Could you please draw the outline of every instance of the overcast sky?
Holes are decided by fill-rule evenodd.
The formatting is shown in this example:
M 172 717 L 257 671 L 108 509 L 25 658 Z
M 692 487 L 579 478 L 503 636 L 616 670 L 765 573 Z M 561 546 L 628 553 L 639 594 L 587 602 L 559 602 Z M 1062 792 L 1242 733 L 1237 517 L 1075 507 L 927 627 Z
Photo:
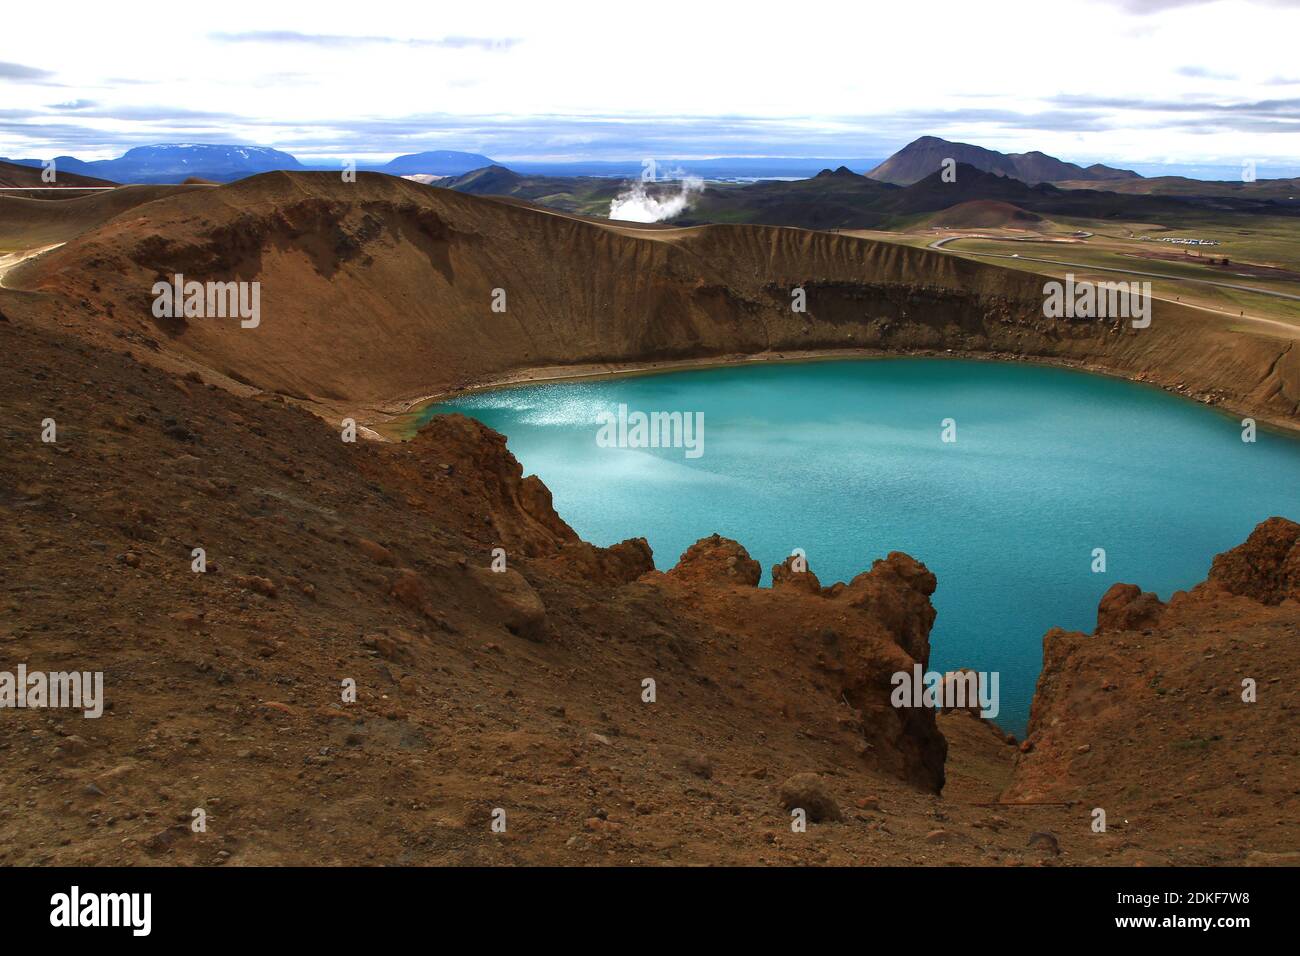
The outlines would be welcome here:
M 109 158 L 134 145 L 168 142 L 244 143 L 279 147 L 303 158 L 334 156 L 373 160 L 429 149 L 462 149 L 504 160 L 690 158 L 726 155 L 882 157 L 926 132 L 1008 151 L 1038 149 L 1074 161 L 1300 165 L 1300 0 L 861 0 L 661 4 L 632 2 L 344 3 L 283 4 L 226 0 L 212 5 L 9 2 L 0 27 L 0 156 Z

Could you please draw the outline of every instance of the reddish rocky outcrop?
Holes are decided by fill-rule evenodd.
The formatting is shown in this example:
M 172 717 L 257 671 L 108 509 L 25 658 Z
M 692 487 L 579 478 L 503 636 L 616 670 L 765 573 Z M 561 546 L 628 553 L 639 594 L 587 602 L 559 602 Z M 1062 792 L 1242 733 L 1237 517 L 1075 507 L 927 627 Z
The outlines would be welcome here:
M 980 673 L 972 668 L 960 668 L 954 671 L 945 672 L 942 677 L 941 692 L 944 710 L 948 712 L 962 712 L 983 720 L 981 714 L 980 695 L 982 691 Z M 953 706 L 949 707 L 947 701 L 953 701 Z
M 815 682 L 830 682 L 819 692 L 852 708 L 851 723 L 863 763 L 931 791 L 942 788 L 946 743 L 929 708 L 894 708 L 890 702 L 891 675 L 928 665 L 934 576 L 922 563 L 894 551 L 848 583 L 822 589 L 811 568 L 795 573 L 792 558 L 774 569 L 774 588 L 759 588 L 761 566 L 740 543 L 715 534 L 693 543 L 666 574 L 654 570 L 651 551 L 644 539 L 632 539 L 604 549 L 580 540 L 555 512 L 539 481 L 536 494 L 499 434 L 470 419 L 452 415 L 434 417 L 408 449 L 378 449 L 379 457 L 412 481 L 411 502 L 441 515 L 439 505 L 487 502 L 487 520 L 476 521 L 472 508 L 466 530 L 482 540 L 480 558 L 468 562 L 469 581 L 460 586 L 454 569 L 450 583 L 475 596 L 480 613 L 514 633 L 539 641 L 558 634 L 550 607 L 575 600 L 550 575 L 567 582 L 615 590 L 634 585 L 662 592 L 661 604 L 670 608 L 692 629 L 743 636 L 750 653 L 764 660 L 781 661 L 792 686 L 806 673 Z M 505 546 L 514 586 L 506 594 L 502 576 L 487 569 L 489 548 Z M 430 599 L 422 593 L 406 601 L 426 609 Z M 647 627 L 648 639 L 658 640 L 663 628 Z M 782 717 L 788 720 L 794 709 L 787 703 Z M 775 691 L 774 700 L 785 699 L 785 691 Z
M 466 534 L 477 540 L 478 554 L 471 563 L 479 566 L 503 560 L 509 568 L 519 558 L 539 559 L 541 567 L 569 578 L 608 587 L 626 583 L 653 569 L 653 556 L 645 538 L 633 538 L 604 549 L 581 540 L 555 510 L 550 492 L 536 476 L 524 476 L 521 465 L 508 450 L 504 436 L 476 420 L 457 414 L 435 415 L 403 449 L 376 448 L 381 460 L 373 465 L 363 462 L 377 476 L 399 474 L 411 506 L 442 518 L 452 508 Z M 379 564 L 391 563 L 392 555 L 372 542 L 359 542 L 359 548 Z
M 542 600 L 528 581 L 519 572 L 509 568 L 496 570 L 474 567 L 470 569 L 472 577 L 479 586 L 491 595 L 492 602 L 499 611 L 502 625 L 510 632 L 532 640 L 540 640 L 546 633 L 546 609 Z
M 1163 858 L 1151 853 L 1133 855 L 1162 817 L 1184 832 L 1181 860 L 1206 863 L 1244 861 L 1259 849 L 1300 847 L 1300 825 L 1277 811 L 1295 797 L 1283 771 L 1294 758 L 1293 715 L 1300 703 L 1294 683 L 1277 679 L 1300 668 L 1300 605 L 1290 598 L 1298 524 L 1273 517 L 1259 525 L 1244 544 L 1216 557 L 1206 582 L 1174 596 L 1164 607 L 1132 585 L 1114 585 L 1100 602 L 1098 631 L 1092 636 L 1054 628 L 1043 637 L 1043 662 L 1026 737 L 1006 799 L 1015 801 L 1080 800 L 1079 833 L 1087 834 L 1093 808 L 1105 810 L 1113 828 L 1118 822 L 1129 849 L 1100 833 L 1094 839 L 1118 857 L 1157 863 Z M 1260 843 L 1263 820 L 1270 836 Z
M 761 565 L 749 555 L 745 548 L 736 541 L 722 537 L 716 533 L 693 544 L 681 556 L 676 566 L 668 572 L 673 578 L 692 583 L 721 583 L 752 587 L 757 586 L 761 577 Z
M 1208 578 L 1208 584 L 1233 594 L 1245 596 L 1267 605 L 1276 605 L 1287 599 L 1300 600 L 1300 523 L 1280 517 L 1272 517 L 1258 525 L 1243 544 L 1215 557 Z
M 808 568 L 806 558 L 798 557 L 791 555 L 780 564 L 772 566 L 772 585 L 774 589 L 793 588 L 815 594 L 820 593 L 821 585 L 816 575 Z
M 499 545 L 509 551 L 531 556 L 553 553 L 562 544 L 579 540 L 572 528 L 555 512 L 550 492 L 536 476 L 524 476 L 522 466 L 507 449 L 505 436 L 475 420 L 456 414 L 434 416 L 410 444 L 411 455 L 402 463 L 407 472 L 422 472 L 420 480 L 412 476 L 412 485 L 425 484 L 431 479 L 455 474 L 458 492 L 466 505 L 480 515 L 480 521 Z
M 781 664 L 792 689 L 811 666 L 815 683 L 827 683 L 830 698 L 846 702 L 852 711 L 845 719 L 859 737 L 859 752 L 865 764 L 937 793 L 943 787 L 946 741 L 937 728 L 935 710 L 923 707 L 894 707 L 891 701 L 892 677 L 900 672 L 910 675 L 915 665 L 929 666 L 929 631 L 935 618 L 930 599 L 936 580 L 924 565 L 901 553 L 893 552 L 848 584 L 816 589 L 793 582 L 805 576 L 815 582 L 813 571 L 786 574 L 777 570 L 774 588 L 756 588 L 761 568 L 737 542 L 714 535 L 691 546 L 671 572 L 642 577 L 642 583 L 681 595 L 690 616 L 726 633 L 740 634 L 765 657 Z M 792 717 L 799 705 L 787 700 L 782 716 Z
M 842 811 L 823 780 L 817 774 L 804 772 L 793 776 L 784 781 L 779 788 L 779 797 L 783 808 L 789 811 L 802 810 L 806 816 L 807 821 L 816 823 L 841 821 L 843 817 Z
M 646 538 L 632 538 L 603 549 L 584 541 L 566 542 L 551 565 L 559 572 L 594 584 L 612 586 L 629 583 L 654 569 L 653 555 Z
M 924 664 L 928 661 L 930 650 L 928 637 L 936 617 L 930 598 L 937 586 L 936 578 L 923 563 L 901 552 L 890 552 L 885 558 L 874 561 L 871 570 L 855 577 L 847 586 L 837 585 L 832 590 L 832 596 L 845 600 L 849 605 L 872 615 L 892 634 L 896 642 L 911 656 Z
M 1111 630 L 1134 630 L 1155 626 L 1166 607 L 1154 593 L 1141 591 L 1139 587 L 1133 584 L 1115 583 L 1103 596 L 1098 607 L 1096 633 Z
M 202 386 L 21 319 L 0 324 L 0 349 L 12 374 L 0 377 L 0 401 L 15 423 L 59 416 L 59 447 L 19 436 L 6 455 L 0 543 L 8 596 L 0 598 L 0 638 L 13 658 L 108 672 L 113 718 L 88 723 L 17 709 L 0 722 L 0 746 L 14 770 L 0 781 L 0 799 L 24 812 L 0 816 L 3 863 L 317 864 L 366 858 L 385 863 L 562 864 L 601 862 L 784 864 L 1295 863 L 1300 839 L 1293 794 L 1300 610 L 1289 596 L 1289 523 L 1275 521 L 1218 562 L 1211 581 L 1173 598 L 1151 628 L 1049 636 L 1030 739 L 1012 778 L 1013 747 L 967 714 L 892 707 L 891 675 L 928 664 L 934 578 L 922 563 L 894 553 L 849 583 L 814 589 L 778 571 L 776 588 L 757 587 L 741 546 L 708 539 L 679 573 L 654 572 L 643 540 L 600 549 L 575 540 L 488 428 L 440 420 L 413 444 L 340 443 L 338 430 L 291 404 Z M 195 778 L 222 809 L 218 831 L 161 840 L 147 809 Z M 811 772 L 844 817 L 824 834 L 792 835 L 778 782 Z M 121 813 L 114 826 L 69 826 L 83 811 Z M 511 841 L 487 829 L 494 806 L 510 807 Z M 1265 571 L 1267 586 L 1253 592 L 1237 561 Z M 989 806 L 1005 786 L 1032 808 Z M 191 570 L 190 544 L 207 548 L 208 573 Z M 112 410 L 74 401 L 85 393 L 112 396 Z M 1106 809 L 1110 831 L 1092 832 L 1091 809 Z

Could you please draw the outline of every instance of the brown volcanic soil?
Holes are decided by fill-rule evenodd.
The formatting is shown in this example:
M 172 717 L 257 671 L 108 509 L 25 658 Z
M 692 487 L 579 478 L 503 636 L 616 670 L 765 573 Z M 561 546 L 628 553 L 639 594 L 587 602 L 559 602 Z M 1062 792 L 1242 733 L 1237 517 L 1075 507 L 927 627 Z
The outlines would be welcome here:
M 62 172 L 55 169 L 55 182 L 46 182 L 42 180 L 43 168 L 14 163 L 0 162 L 0 187 L 49 188 L 108 187 L 117 185 L 115 182 L 82 175 Z
M 0 195 L 0 250 L 21 249 L 64 242 L 103 223 L 128 210 L 154 200 L 186 191 L 190 187 L 163 185 L 133 185 L 67 198 L 36 198 L 19 195 Z
M 1108 323 L 1044 320 L 1041 278 L 926 250 L 804 230 L 743 225 L 648 230 L 584 221 L 526 206 L 455 193 L 387 176 L 363 175 L 350 185 L 329 174 L 271 173 L 217 188 L 200 188 L 133 209 L 9 273 L 5 284 L 38 294 L 5 299 L 5 308 L 36 320 L 52 318 L 105 342 L 130 341 L 160 351 L 162 361 L 208 369 L 232 381 L 301 400 L 327 415 L 352 414 L 374 423 L 419 398 L 544 367 L 636 364 L 853 348 L 891 352 L 952 352 L 1068 363 L 1145 381 L 1292 426 L 1300 419 L 1300 353 L 1279 326 L 1275 336 L 1237 330 L 1202 312 L 1158 301 L 1149 330 Z M 221 320 L 154 320 L 149 311 L 153 281 L 177 272 L 198 280 L 261 281 L 263 323 L 254 331 Z M 791 311 L 791 288 L 807 290 L 808 313 Z M 493 289 L 506 290 L 507 313 L 492 312 Z
M 1133 842 L 1132 858 L 1164 863 L 1168 857 L 1150 858 L 1146 837 L 1177 816 L 1192 826 L 1179 848 L 1183 861 L 1211 864 L 1233 856 L 1254 863 L 1300 864 L 1300 743 L 1296 731 L 1300 705 L 1295 657 L 1300 631 L 1300 524 L 1275 517 L 1260 525 L 1245 544 L 1216 558 L 1206 582 L 1187 592 L 1176 593 L 1167 606 L 1133 586 L 1115 585 L 1102 600 L 1098 631 L 1091 636 L 1054 629 L 1044 637 L 1044 660 L 1021 758 L 1006 800 L 1082 799 L 1088 806 L 1107 810 L 1110 839 Z M 1255 682 L 1256 701 L 1242 699 L 1246 679 Z
M 0 787 L 0 857 L 5 863 L 218 862 L 606 862 L 986 859 L 969 845 L 958 855 L 923 842 L 944 807 L 935 794 L 945 746 L 931 712 L 881 711 L 885 672 L 927 659 L 933 577 L 905 556 L 894 556 L 831 597 L 796 588 L 760 589 L 733 573 L 740 547 L 713 539 L 670 574 L 651 573 L 644 541 L 602 551 L 580 542 L 552 510 L 541 482 L 522 478 L 501 437 L 462 417 L 440 419 L 410 445 L 346 444 L 316 418 L 279 401 L 246 400 L 65 337 L 2 322 L 0 340 L 11 371 L 0 387 L 7 422 L 0 549 L 7 571 L 0 613 L 0 644 L 8 667 L 103 669 L 111 709 L 98 722 L 60 711 L 5 710 L 0 745 L 10 770 Z M 775 789 L 795 772 L 821 772 L 848 819 L 794 839 Z M 43 445 L 27 425 L 48 416 L 59 421 L 59 443 Z M 212 815 L 207 834 L 193 834 L 182 825 L 200 805 Z M 489 832 L 488 811 L 507 808 L 507 837 Z M 507 548 L 511 571 L 488 571 L 493 546 Z M 190 570 L 193 546 L 207 548 L 208 573 Z M 357 680 L 358 702 L 341 703 L 340 680 Z M 642 678 L 657 680 L 657 702 L 642 703 Z M 1021 855 L 1014 833 L 989 853 Z M 984 746 L 1009 759 L 1010 748 L 992 737 Z M 870 797 L 882 808 L 857 811 L 853 801 Z
M 1215 341 L 1180 310 L 1159 310 L 1151 335 L 1052 325 L 1022 314 L 1034 280 L 933 253 L 810 233 L 743 227 L 642 233 L 366 176 L 348 202 L 323 177 L 276 175 L 142 204 L 10 274 L 30 291 L 0 290 L 4 454 L 0 458 L 0 670 L 104 670 L 109 709 L 100 721 L 53 709 L 0 712 L 0 863 L 679 863 L 1004 864 L 1296 862 L 1295 713 L 1300 548 L 1288 522 L 1270 522 L 1244 547 L 1217 560 L 1209 583 L 1164 608 L 1133 589 L 1107 593 L 1098 637 L 1053 635 L 1024 754 L 978 718 L 889 707 L 889 674 L 928 661 L 934 578 L 916 559 L 891 553 L 846 585 L 778 571 L 778 588 L 755 588 L 757 568 L 736 542 L 704 537 L 668 574 L 654 572 L 643 540 L 600 549 L 579 541 L 492 431 L 461 417 L 438 418 L 410 444 L 346 443 L 310 409 L 330 409 L 565 357 L 696 356 L 787 341 L 873 335 L 887 348 L 1015 340 L 1131 361 Z M 264 325 L 252 331 L 201 322 L 160 329 L 140 303 L 159 268 L 199 278 L 261 278 Z M 786 805 L 825 802 L 799 775 L 813 773 L 841 816 L 792 834 Z M 793 318 L 777 306 L 792 275 L 808 283 L 814 316 Z M 1288 402 L 1286 358 L 1275 355 L 1258 400 Z M 1247 346 L 1216 358 L 1228 384 L 1258 356 Z M 202 365 L 310 398 L 287 400 L 210 370 L 170 373 Z M 493 316 L 487 294 L 505 275 L 512 312 Z M 1240 675 L 1259 675 L 1259 703 L 1237 704 Z M 1110 832 L 1091 832 L 1091 807 L 1108 808 Z M 190 571 L 194 546 L 207 549 L 208 573 Z M 56 445 L 39 441 L 45 417 L 60 427 Z M 490 832 L 493 807 L 506 809 L 507 833 Z M 207 833 L 187 828 L 196 807 L 208 811 Z M 509 571 L 488 570 L 495 547 L 506 549 Z M 357 681 L 356 703 L 340 699 L 344 679 Z M 643 679 L 656 681 L 657 701 L 642 701 Z
M 7 863 L 618 863 L 1049 864 L 1157 862 L 1293 862 L 1296 850 L 1294 689 L 1300 620 L 1294 596 L 1300 552 L 1284 526 L 1215 565 L 1223 586 L 1265 585 L 1248 598 L 1208 586 L 1148 633 L 1055 638 L 1034 714 L 1033 750 L 1023 757 L 987 724 L 965 714 L 900 713 L 887 706 L 887 673 L 927 659 L 933 577 L 909 557 L 893 554 L 850 584 L 822 590 L 811 577 L 778 573 L 778 589 L 755 588 L 756 567 L 735 543 L 705 538 L 667 575 L 651 571 L 643 541 L 601 550 L 576 540 L 535 478 L 524 479 L 500 436 L 462 417 L 438 418 L 410 444 L 345 443 L 317 418 L 274 397 L 242 398 L 57 332 L 0 320 L 5 453 L 0 460 L 0 643 L 5 668 L 104 670 L 109 710 L 97 721 L 59 710 L 5 710 L 0 721 L 0 861 Z M 799 773 L 818 773 L 844 818 L 792 834 L 781 788 Z M 1240 706 L 1232 697 L 1240 673 L 1260 676 L 1260 703 Z M 988 806 L 1008 784 L 1015 799 L 1047 797 L 1066 806 Z M 1090 832 L 1091 806 L 1111 807 L 1110 833 Z M 58 421 L 57 445 L 38 440 L 43 417 Z M 487 570 L 496 546 L 507 549 L 509 572 Z M 190 570 L 192 547 L 207 549 L 208 573 Z M 1135 602 L 1110 598 L 1107 619 L 1119 620 Z M 490 832 L 489 813 L 505 808 L 507 833 Z M 209 813 L 205 834 L 187 828 L 196 807 Z M 358 701 L 342 703 L 340 681 L 357 681 Z M 657 701 L 641 701 L 643 678 L 657 681 Z M 940 760 L 948 785 L 935 794 Z

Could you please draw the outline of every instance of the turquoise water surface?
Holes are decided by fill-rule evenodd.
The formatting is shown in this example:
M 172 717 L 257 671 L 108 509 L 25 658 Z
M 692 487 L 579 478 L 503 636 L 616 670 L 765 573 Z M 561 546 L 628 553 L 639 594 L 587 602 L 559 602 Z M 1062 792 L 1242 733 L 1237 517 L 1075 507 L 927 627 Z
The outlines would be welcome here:
M 1261 429 L 1254 444 L 1243 443 L 1240 421 L 1149 387 L 1053 368 L 953 360 L 893 359 L 758 365 L 513 388 L 476 394 L 431 407 L 425 416 L 458 410 L 502 432 L 527 473 L 537 473 L 553 493 L 556 508 L 583 538 L 603 546 L 637 535 L 649 539 L 659 568 L 670 568 L 690 544 L 713 531 L 740 541 L 766 570 L 799 547 L 824 585 L 850 578 L 893 549 L 923 560 L 938 577 L 931 666 L 936 671 L 961 666 L 1000 673 L 1001 727 L 1023 734 L 1040 663 L 1042 635 L 1053 626 L 1092 631 L 1098 599 L 1114 581 L 1133 582 L 1165 598 L 1204 579 L 1213 555 L 1241 543 L 1259 521 L 1276 514 L 1300 520 L 1300 441 Z M 597 443 L 599 413 L 616 411 L 622 403 L 631 412 L 703 412 L 703 455 L 688 457 L 684 448 L 603 447 Z M 1106 572 L 1092 571 L 1095 548 L 1106 549 Z M 955 420 L 956 442 L 941 441 L 944 419 Z

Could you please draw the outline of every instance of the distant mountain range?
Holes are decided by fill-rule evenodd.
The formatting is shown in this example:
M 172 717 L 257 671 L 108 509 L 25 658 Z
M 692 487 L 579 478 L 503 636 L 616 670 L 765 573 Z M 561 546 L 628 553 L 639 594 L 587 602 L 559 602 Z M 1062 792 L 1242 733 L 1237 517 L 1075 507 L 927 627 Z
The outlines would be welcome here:
M 265 147 L 188 144 L 165 144 L 134 148 L 118 159 L 86 161 L 70 156 L 55 157 L 57 170 L 125 183 L 179 183 L 191 178 L 227 182 L 268 171 L 340 170 L 341 162 L 304 163 L 289 153 Z M 819 169 L 845 163 L 864 170 L 878 160 L 858 159 L 725 157 L 701 160 L 660 159 L 654 170 L 659 177 L 689 175 L 719 179 L 800 178 L 814 175 Z M 358 169 L 407 176 L 456 176 L 497 164 L 491 157 L 471 152 L 440 150 L 401 155 L 384 164 L 358 164 Z M 645 169 L 641 160 L 629 161 L 525 161 L 512 164 L 512 169 L 520 174 L 571 177 L 639 178 Z M 40 168 L 42 159 L 0 159 L 5 162 Z
M 859 174 L 843 166 L 801 180 L 765 180 L 753 183 L 712 183 L 693 197 L 685 211 L 672 218 L 672 224 L 747 223 L 820 229 L 912 227 L 926 217 L 952 210 L 943 221 L 982 223 L 996 221 L 1022 225 L 1050 216 L 1090 219 L 1122 219 L 1145 215 L 1153 220 L 1204 210 L 1297 215 L 1300 203 L 1287 202 L 1266 184 L 1250 184 L 1255 188 L 1229 191 L 1220 183 L 1205 183 L 1200 194 L 1172 195 L 1112 191 L 1106 182 L 1071 181 L 1068 188 L 1044 182 L 1031 184 L 1005 174 L 986 171 L 960 161 L 950 182 L 940 169 L 904 187 Z M 632 188 L 632 182 L 604 177 L 565 177 L 524 175 L 498 164 L 454 177 L 439 179 L 433 185 L 476 195 L 505 197 L 531 202 L 566 212 L 598 217 L 608 216 L 612 200 Z M 651 195 L 662 199 L 678 193 L 682 186 L 674 181 L 642 184 Z
M 570 213 L 599 217 L 608 216 L 611 200 L 630 187 L 628 179 L 599 176 L 549 176 L 523 174 L 500 165 L 493 165 L 458 176 L 441 178 L 432 185 L 474 195 L 508 197 L 533 202 Z M 677 183 L 651 184 L 651 190 L 678 190 Z
M 458 176 L 447 177 L 441 180 L 438 185 L 458 191 L 479 195 L 516 195 L 531 182 L 540 181 L 546 184 L 554 184 L 559 177 L 532 177 L 523 175 L 504 166 L 491 164 Z
M 1217 183 L 1206 183 L 1206 192 L 1200 195 L 1123 194 L 1108 190 L 1106 182 L 1096 182 L 1096 188 L 1085 188 L 1077 182 L 1067 189 L 1045 182 L 1030 184 L 1004 174 L 988 172 L 959 161 L 952 181 L 946 180 L 941 168 L 904 187 L 843 170 L 828 170 L 811 179 L 794 182 L 765 182 L 743 187 L 709 187 L 673 223 L 683 225 L 713 222 L 755 223 L 813 228 L 896 228 L 915 224 L 920 217 L 974 202 L 999 202 L 1002 215 L 1017 217 L 1022 210 L 1036 215 L 1091 219 L 1126 219 L 1148 216 L 1154 220 L 1200 210 L 1300 215 L 1300 202 L 1282 202 L 1266 188 L 1226 196 Z
M 365 166 L 361 168 L 397 175 L 412 175 L 421 174 L 443 176 L 458 175 L 495 164 L 493 160 L 481 154 L 453 151 L 439 150 L 399 156 L 381 166 Z
M 873 179 L 898 185 L 910 185 L 942 169 L 945 161 L 950 159 L 989 173 L 1008 177 L 1028 183 L 1075 181 L 1100 181 L 1143 178 L 1135 171 L 1096 164 L 1086 167 L 1060 160 L 1038 151 L 1006 154 L 970 144 L 954 142 L 931 136 L 923 136 L 904 147 L 866 174 Z
M 193 144 L 163 144 L 133 148 L 117 159 L 84 161 L 72 156 L 55 156 L 56 174 L 73 174 L 121 183 L 179 183 L 191 178 L 227 182 L 270 171 L 341 170 L 341 163 L 313 166 L 304 164 L 291 154 L 267 147 Z M 434 151 L 400 156 L 383 165 L 358 165 L 359 169 L 401 175 L 417 174 L 456 175 L 492 164 L 493 160 L 480 154 L 451 151 Z M 0 157 L 0 161 L 28 167 L 42 167 L 41 159 L 9 159 Z
M 1113 191 L 1205 193 L 1197 180 L 1166 178 L 1151 189 L 1140 184 L 1158 182 L 1133 171 L 1099 164 L 1084 167 L 1036 151 L 1007 154 L 969 144 L 924 135 L 885 160 L 844 158 L 725 157 L 708 159 L 657 159 L 653 170 L 658 179 L 696 176 L 716 181 L 739 181 L 811 178 L 823 169 L 870 170 L 866 174 L 872 181 L 908 186 L 941 169 L 946 158 L 982 171 L 1029 184 L 1064 183 L 1076 187 L 1097 183 Z M 269 171 L 341 170 L 339 160 L 303 162 L 288 152 L 261 146 L 187 144 L 162 144 L 133 148 L 117 159 L 86 161 L 73 156 L 55 156 L 56 171 L 120 183 L 179 183 L 192 179 L 227 182 Z M 406 176 L 460 176 L 500 164 L 484 154 L 450 150 L 435 150 L 399 156 L 384 164 L 359 164 L 357 169 Z M 645 170 L 641 161 L 529 161 L 512 162 L 509 170 L 524 177 L 639 179 Z M 0 162 L 40 168 L 42 159 L 0 157 Z M 1240 177 L 1230 177 L 1221 184 L 1226 186 Z M 1289 183 L 1278 190 L 1292 193 Z M 1172 167 L 1148 172 L 1170 172 Z
M 223 182 L 273 170 L 304 170 L 304 166 L 290 154 L 266 147 L 183 144 L 165 144 L 133 148 L 119 158 L 110 160 L 84 161 L 72 156 L 55 156 L 56 174 L 66 173 L 105 179 L 120 183 L 179 183 L 191 177 Z M 17 159 L 8 161 L 18 164 L 40 166 L 41 160 Z
M 720 157 L 704 159 L 686 159 L 656 157 L 653 174 L 659 179 L 689 176 L 718 180 L 742 180 L 811 177 L 824 168 L 843 165 L 855 169 L 868 169 L 878 164 L 880 159 L 841 157 Z M 640 178 L 645 170 L 643 161 L 519 161 L 509 163 L 511 169 L 522 174 L 556 177 L 595 177 Z

